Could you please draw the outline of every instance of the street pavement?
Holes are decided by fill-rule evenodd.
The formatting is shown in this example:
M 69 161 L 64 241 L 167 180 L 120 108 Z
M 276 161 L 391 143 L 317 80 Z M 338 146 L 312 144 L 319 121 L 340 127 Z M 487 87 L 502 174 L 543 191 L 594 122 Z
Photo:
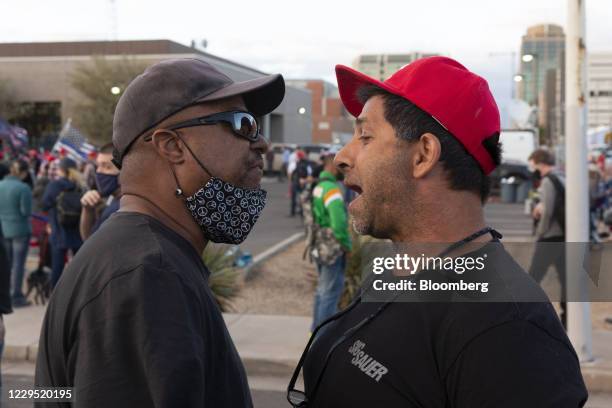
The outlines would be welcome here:
M 498 230 L 503 236 L 502 241 L 511 242 L 511 241 L 528 242 L 532 241 L 532 222 L 530 218 L 524 214 L 524 209 L 523 205 L 517 204 L 508 204 L 492 202 L 485 205 L 485 218 L 488 225 Z

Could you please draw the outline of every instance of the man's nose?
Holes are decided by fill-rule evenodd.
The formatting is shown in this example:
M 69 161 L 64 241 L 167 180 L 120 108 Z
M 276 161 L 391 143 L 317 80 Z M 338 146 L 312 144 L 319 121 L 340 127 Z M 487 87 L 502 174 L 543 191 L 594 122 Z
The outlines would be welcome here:
M 353 167 L 353 158 L 352 160 L 353 154 L 352 150 L 353 148 L 353 144 L 352 140 L 342 148 L 335 156 L 334 160 L 334 164 L 342 173 L 346 173 L 349 169 Z
M 260 134 L 256 141 L 252 142 L 250 147 L 251 149 L 256 151 L 260 154 L 264 154 L 269 150 L 270 144 L 266 137 L 261 134 Z

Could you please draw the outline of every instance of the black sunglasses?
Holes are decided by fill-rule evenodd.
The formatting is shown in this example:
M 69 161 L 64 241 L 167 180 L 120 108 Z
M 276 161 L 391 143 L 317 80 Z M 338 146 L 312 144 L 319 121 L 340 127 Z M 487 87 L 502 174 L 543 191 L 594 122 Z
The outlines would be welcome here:
M 212 125 L 220 123 L 225 123 L 229 124 L 234 134 L 244 138 L 252 142 L 258 141 L 260 136 L 260 127 L 255 116 L 248 112 L 244 111 L 235 110 L 233 111 L 221 112 L 188 120 L 171 126 L 166 129 L 171 130 L 176 130 L 189 127 L 208 125 Z M 151 140 L 151 134 L 145 138 L 146 142 Z

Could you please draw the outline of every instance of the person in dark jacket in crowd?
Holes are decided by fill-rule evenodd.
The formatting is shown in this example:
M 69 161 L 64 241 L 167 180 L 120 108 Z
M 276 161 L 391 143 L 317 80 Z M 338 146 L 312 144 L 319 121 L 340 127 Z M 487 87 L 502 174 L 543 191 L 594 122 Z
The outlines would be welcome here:
M 82 241 L 79 230 L 79 223 L 72 225 L 62 224 L 59 219 L 58 214 L 58 199 L 62 193 L 78 190 L 82 188 L 81 176 L 78 172 L 76 162 L 69 158 L 65 158 L 60 161 L 58 172 L 59 178 L 49 183 L 46 188 L 43 198 L 43 210 L 49 212 L 49 222 L 51 230 L 50 237 L 52 261 L 52 284 L 54 287 L 61 275 L 64 268 L 65 260 L 68 251 L 70 250 L 74 256 L 82 244 Z

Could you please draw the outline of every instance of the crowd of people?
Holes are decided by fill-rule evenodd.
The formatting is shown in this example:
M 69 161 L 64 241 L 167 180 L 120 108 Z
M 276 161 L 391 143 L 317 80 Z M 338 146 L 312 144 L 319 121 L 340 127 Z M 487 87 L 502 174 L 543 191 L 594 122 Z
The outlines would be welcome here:
M 112 164 L 112 145 L 103 146 L 98 152 L 88 155 L 87 160 L 74 160 L 63 150 L 55 154 L 33 150 L 0 163 L 0 214 L 1 250 L 8 265 L 7 269 L 10 273 L 10 307 L 24 307 L 30 304 L 24 293 L 26 261 L 31 247 L 38 247 L 38 272 L 48 274 L 48 283 L 51 288 L 57 283 L 68 260 L 77 253 L 82 244 L 118 207 L 119 186 L 118 171 Z
M 56 154 L 34 150 L 13 157 L 3 156 L 7 160 L 0 161 L 0 359 L 3 351 L 5 330 L 2 315 L 11 313 L 13 309 L 31 305 L 28 295 L 33 291 L 35 299 L 45 302 L 62 274 L 67 261 L 77 253 L 82 245 L 119 206 L 119 171 L 112 163 L 112 143 L 100 148 L 98 152 L 89 155 L 86 160 L 72 160 L 63 149 Z M 31 247 L 38 247 L 38 264 L 26 280 L 26 263 Z

